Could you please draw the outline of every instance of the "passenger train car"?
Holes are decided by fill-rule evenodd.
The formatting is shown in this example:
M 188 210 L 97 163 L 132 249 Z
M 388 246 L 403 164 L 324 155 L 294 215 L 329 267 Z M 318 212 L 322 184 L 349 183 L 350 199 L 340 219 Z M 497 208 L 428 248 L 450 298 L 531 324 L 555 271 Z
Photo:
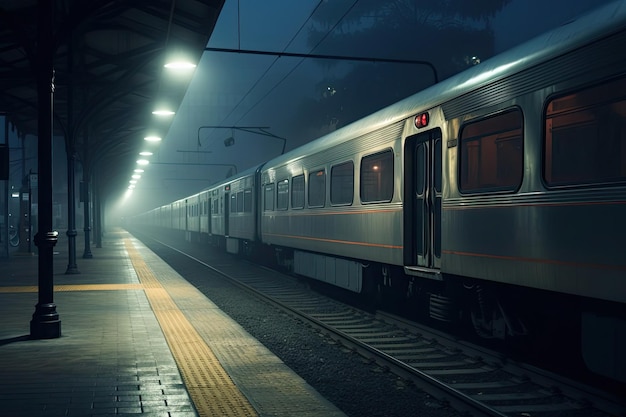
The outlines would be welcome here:
M 626 2 L 619 0 L 334 132 L 223 181 L 202 192 L 139 216 L 135 222 L 183 231 L 189 240 L 209 240 L 233 253 L 271 252 L 278 262 L 294 272 L 354 291 L 386 297 L 388 293 L 410 298 L 424 307 L 431 317 L 443 321 L 466 321 L 481 336 L 503 338 L 535 332 L 551 317 L 536 314 L 570 314 L 580 328 L 582 356 L 593 371 L 626 382 L 626 307 L 626 11 Z

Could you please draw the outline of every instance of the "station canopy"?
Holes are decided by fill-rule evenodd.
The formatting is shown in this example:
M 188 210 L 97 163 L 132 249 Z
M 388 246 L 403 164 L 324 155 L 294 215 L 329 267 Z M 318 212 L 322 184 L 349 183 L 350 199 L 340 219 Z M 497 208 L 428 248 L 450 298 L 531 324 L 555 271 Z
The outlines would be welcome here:
M 172 59 L 184 59 L 198 64 L 225 0 L 38 0 L 0 0 L 0 110 L 21 135 L 37 135 L 38 122 L 37 67 L 37 39 L 38 5 L 50 1 L 54 2 L 53 29 L 54 78 L 53 123 L 54 134 L 65 138 L 68 149 L 75 149 L 81 163 L 97 171 L 99 167 L 107 167 L 107 187 L 110 191 L 124 187 L 146 136 L 155 133 L 165 138 L 172 118 L 157 118 L 151 113 L 158 107 L 177 111 L 192 77 L 173 76 L 163 65 Z

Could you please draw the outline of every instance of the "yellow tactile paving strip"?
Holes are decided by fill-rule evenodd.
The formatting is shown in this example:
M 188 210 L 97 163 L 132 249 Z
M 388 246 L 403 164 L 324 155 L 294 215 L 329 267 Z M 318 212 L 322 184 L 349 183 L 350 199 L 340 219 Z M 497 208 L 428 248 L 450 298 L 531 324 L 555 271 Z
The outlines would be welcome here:
M 129 239 L 125 239 L 125 246 L 151 306 L 160 325 L 180 371 L 188 391 L 200 416 L 258 416 L 254 409 L 232 381 L 211 350 L 172 299 L 169 294 L 161 285 L 132 243 Z
M 58 285 L 54 286 L 54 291 L 57 292 L 86 291 L 98 291 L 121 290 L 143 290 L 144 286 L 141 284 L 134 284 L 95 284 L 73 285 Z M 38 292 L 38 286 L 4 286 L 0 288 L 0 293 L 27 293 Z

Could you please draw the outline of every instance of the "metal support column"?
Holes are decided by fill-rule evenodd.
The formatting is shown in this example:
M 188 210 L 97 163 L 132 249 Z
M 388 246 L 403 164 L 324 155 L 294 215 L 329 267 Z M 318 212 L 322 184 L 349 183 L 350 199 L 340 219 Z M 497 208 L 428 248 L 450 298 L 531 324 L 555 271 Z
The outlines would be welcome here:
M 10 171 L 9 167 L 10 163 L 9 138 L 9 125 L 8 116 L 5 112 L 3 120 L 4 120 L 4 144 L 1 145 L 0 154 L 2 169 L 0 173 L 0 184 L 3 184 L 3 194 L 0 198 L 0 202 L 2 203 L 2 207 L 0 210 L 0 214 L 2 217 L 0 220 L 0 257 L 4 258 L 9 256 L 9 237 L 8 233 L 9 219 L 9 205 L 8 201 L 9 197 L 9 177 Z
M 90 224 L 91 224 L 90 213 L 90 191 L 88 179 L 89 176 L 85 167 L 83 167 L 83 187 L 84 199 L 83 203 L 84 211 L 84 233 L 85 245 L 84 249 L 83 258 L 93 258 L 93 255 L 91 251 L 90 244 L 91 237 L 90 236 L 91 229 Z
M 47 0 L 39 0 L 37 4 L 38 34 L 36 71 L 38 91 L 38 147 L 39 185 L 38 189 L 39 197 L 39 223 L 38 232 L 35 237 L 35 244 L 39 247 L 38 274 L 38 301 L 30 323 L 30 334 L 32 338 L 57 338 L 61 336 L 61 324 L 54 300 L 53 271 L 53 249 L 58 239 L 58 232 L 53 230 L 53 201 L 52 160 L 54 73 L 53 65 L 54 43 L 53 19 L 54 13 L 54 2 Z
M 94 171 L 93 192 L 93 202 L 94 222 L 93 220 L 94 228 L 94 242 L 97 248 L 102 248 L 102 237 L 103 233 L 102 216 L 102 204 L 100 192 L 101 190 L 100 178 Z
M 67 120 L 66 146 L 67 162 L 68 198 L 68 229 L 66 232 L 68 239 L 68 262 L 66 274 L 79 274 L 76 258 L 76 238 L 77 234 L 76 225 L 76 205 L 75 180 L 76 150 L 75 145 L 76 139 L 73 113 L 74 91 L 74 78 L 73 74 L 74 66 L 74 41 L 75 37 L 70 35 L 70 39 L 68 43 L 67 59 L 69 75 L 68 79 Z
M 66 271 L 66 274 L 80 274 L 76 261 L 76 240 L 77 232 L 76 228 L 75 199 L 75 167 L 76 153 L 73 146 L 69 146 L 67 149 L 67 165 L 68 187 L 68 229 L 66 233 L 68 237 L 68 263 Z

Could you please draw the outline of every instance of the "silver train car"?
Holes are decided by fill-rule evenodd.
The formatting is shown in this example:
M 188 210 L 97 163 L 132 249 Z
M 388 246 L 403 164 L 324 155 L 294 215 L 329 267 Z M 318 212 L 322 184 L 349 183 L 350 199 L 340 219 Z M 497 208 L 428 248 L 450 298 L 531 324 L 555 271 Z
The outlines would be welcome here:
M 223 247 L 229 252 L 235 254 L 241 253 L 251 255 L 255 244 L 259 243 L 258 232 L 258 199 L 259 188 L 258 181 L 260 167 L 254 167 L 210 187 L 205 193 L 211 206 L 209 235 L 212 242 L 219 247 Z
M 191 212 L 207 217 L 207 227 L 188 218 L 186 234 L 216 240 L 232 253 L 271 251 L 280 263 L 297 273 L 354 291 L 414 298 L 423 304 L 432 318 L 444 321 L 466 320 L 481 337 L 507 338 L 534 332 L 533 323 L 526 317 L 536 311 L 569 311 L 580 328 L 582 356 L 592 371 L 626 382 L 626 307 L 626 82 L 626 1 L 618 1 L 536 38 L 334 132 L 218 184 L 189 199 L 188 205 L 207 206 Z M 148 224 L 181 229 L 190 213 L 179 201 L 140 216 Z M 161 216 L 180 217 L 176 220 L 163 220 Z

